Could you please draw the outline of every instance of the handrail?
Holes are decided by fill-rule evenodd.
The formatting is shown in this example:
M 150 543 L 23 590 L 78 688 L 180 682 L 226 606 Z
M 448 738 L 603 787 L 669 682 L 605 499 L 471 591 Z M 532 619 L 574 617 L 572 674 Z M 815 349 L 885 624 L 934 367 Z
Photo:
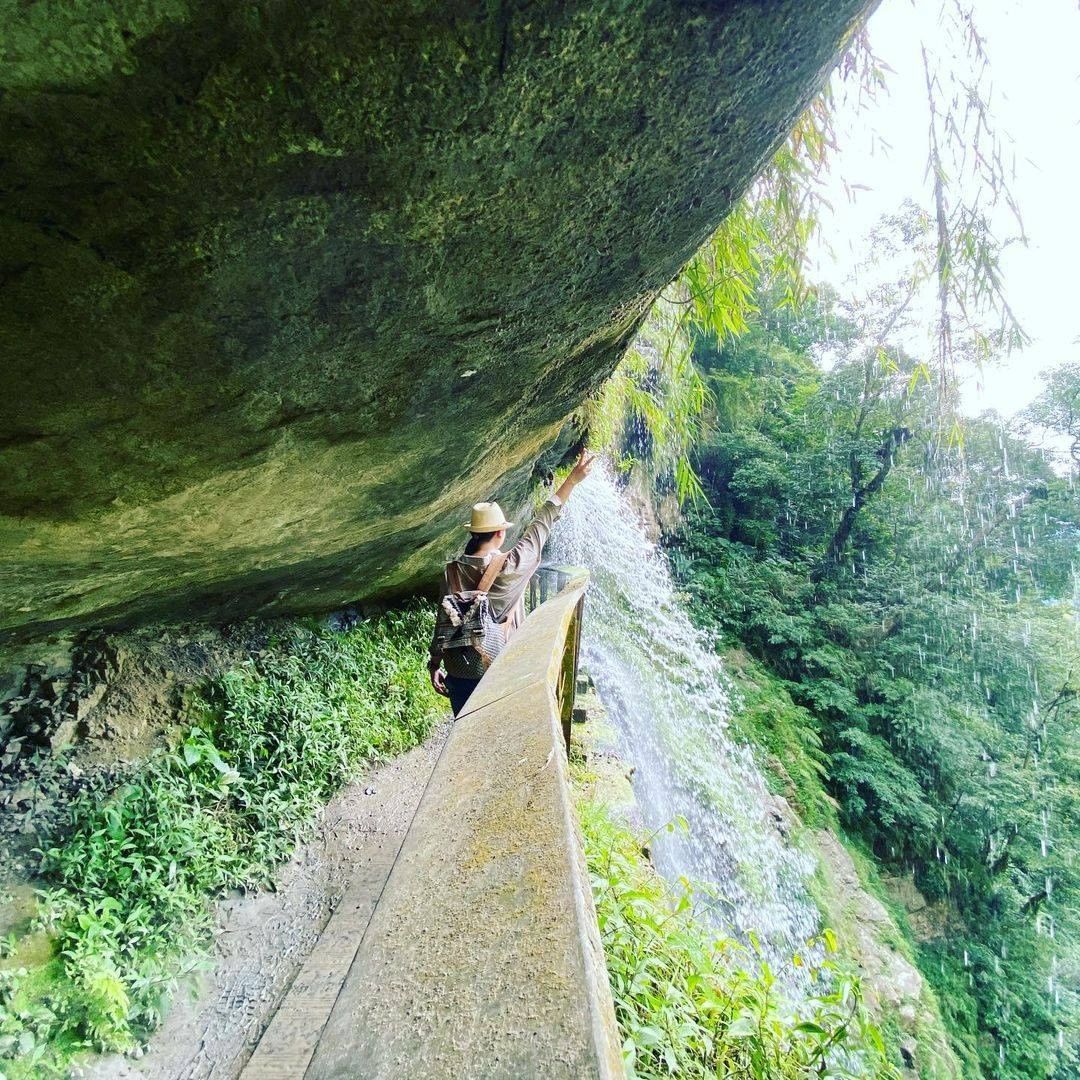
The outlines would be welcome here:
M 576 686 L 585 593 L 584 585 L 588 582 L 588 570 L 578 566 L 542 564 L 530 579 L 526 605 L 529 612 L 559 595 L 565 590 L 581 586 L 579 599 L 567 629 L 566 641 L 555 689 L 566 751 L 570 749 L 575 690 Z
M 526 596 L 526 609 L 530 612 L 553 596 L 560 592 L 583 575 L 587 576 L 587 570 L 578 566 L 542 563 L 535 572 L 530 580 Z
M 316 1049 L 306 1080 L 422 1076 L 438 1080 L 463 1077 L 617 1078 L 623 1075 L 613 1004 L 569 786 L 568 763 L 560 745 L 573 703 L 573 673 L 587 573 L 575 570 L 562 590 L 537 607 L 511 638 L 455 722 Z

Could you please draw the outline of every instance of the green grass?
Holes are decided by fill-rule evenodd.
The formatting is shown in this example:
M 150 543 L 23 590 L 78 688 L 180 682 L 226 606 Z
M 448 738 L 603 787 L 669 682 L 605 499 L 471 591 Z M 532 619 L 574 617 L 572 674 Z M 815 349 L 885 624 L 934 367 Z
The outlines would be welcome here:
M 163 1002 L 180 977 L 199 963 L 211 934 L 213 899 L 225 890 L 265 885 L 309 829 L 320 806 L 367 764 L 415 746 L 427 735 L 442 707 L 429 685 L 424 659 L 431 618 L 411 609 L 368 621 L 345 633 L 291 623 L 258 658 L 212 682 L 189 702 L 188 721 L 167 748 L 155 753 L 116 790 L 91 790 L 78 801 L 63 840 L 44 852 L 38 926 L 46 932 L 48 948 L 37 963 L 21 964 L 17 954 L 0 973 L 0 1080 L 61 1074 L 72 1053 L 78 1049 L 126 1050 L 159 1023 Z
M 676 891 L 660 878 L 642 853 L 643 840 L 595 801 L 578 803 L 586 854 L 628 1076 L 645 1078 L 674 1076 L 769 1080 L 815 1077 L 893 1080 L 899 1074 L 887 1060 L 883 1039 L 863 1008 L 859 983 L 831 959 L 837 945 L 830 930 L 808 945 L 808 954 L 821 948 L 826 958 L 816 967 L 802 956 L 791 962 L 807 969 L 815 993 L 795 1009 L 785 1001 L 768 966 L 752 944 L 749 949 L 717 935 L 695 916 L 693 892 L 685 885 Z

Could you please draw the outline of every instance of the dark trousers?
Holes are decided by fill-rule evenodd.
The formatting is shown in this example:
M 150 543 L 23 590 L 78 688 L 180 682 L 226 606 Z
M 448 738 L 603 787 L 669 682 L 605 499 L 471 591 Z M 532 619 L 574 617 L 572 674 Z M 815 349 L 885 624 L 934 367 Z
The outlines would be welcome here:
M 454 715 L 460 715 L 473 691 L 479 683 L 479 679 L 464 678 L 447 675 L 445 679 Z

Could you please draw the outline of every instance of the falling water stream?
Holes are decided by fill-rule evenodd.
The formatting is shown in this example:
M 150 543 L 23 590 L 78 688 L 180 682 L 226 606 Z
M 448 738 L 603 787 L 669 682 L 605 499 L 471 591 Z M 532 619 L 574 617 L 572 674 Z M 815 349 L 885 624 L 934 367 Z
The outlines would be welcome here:
M 657 869 L 672 883 L 685 876 L 708 897 L 711 916 L 722 931 L 743 938 L 754 930 L 771 962 L 786 960 L 815 932 L 818 916 L 803 887 L 814 866 L 812 857 L 785 843 L 770 816 L 770 796 L 748 749 L 735 743 L 726 730 L 730 693 L 720 660 L 706 639 L 694 628 L 676 595 L 666 559 L 652 542 L 607 470 L 599 464 L 590 478 L 578 488 L 554 534 L 551 551 L 557 561 L 587 566 L 591 573 L 582 640 L 582 658 L 617 732 L 620 754 L 636 768 L 633 779 L 636 798 L 648 829 L 659 830 L 651 848 Z M 689 828 L 666 831 L 663 826 L 682 817 Z

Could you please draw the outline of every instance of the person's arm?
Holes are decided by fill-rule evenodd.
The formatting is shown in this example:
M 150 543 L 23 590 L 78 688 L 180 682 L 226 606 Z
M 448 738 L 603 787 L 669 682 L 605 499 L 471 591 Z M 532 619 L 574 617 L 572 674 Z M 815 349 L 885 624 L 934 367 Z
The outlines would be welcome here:
M 433 652 L 429 658 L 428 666 L 429 676 L 433 687 L 438 694 L 445 697 L 449 696 L 449 691 L 446 685 L 446 673 L 441 669 L 442 659 L 441 653 L 436 656 Z
M 508 555 L 506 572 L 531 576 L 541 562 L 543 550 L 553 525 L 558 518 L 563 506 L 575 487 L 587 477 L 596 457 L 582 450 L 577 462 L 565 480 L 538 511 Z
M 428 671 L 432 685 L 436 692 L 442 696 L 449 696 L 449 692 L 446 686 L 445 673 L 441 669 L 443 651 L 438 643 L 440 639 L 440 631 L 449 620 L 441 601 L 437 611 L 436 624 L 429 650 Z M 449 584 L 444 580 L 443 597 L 447 595 Z

